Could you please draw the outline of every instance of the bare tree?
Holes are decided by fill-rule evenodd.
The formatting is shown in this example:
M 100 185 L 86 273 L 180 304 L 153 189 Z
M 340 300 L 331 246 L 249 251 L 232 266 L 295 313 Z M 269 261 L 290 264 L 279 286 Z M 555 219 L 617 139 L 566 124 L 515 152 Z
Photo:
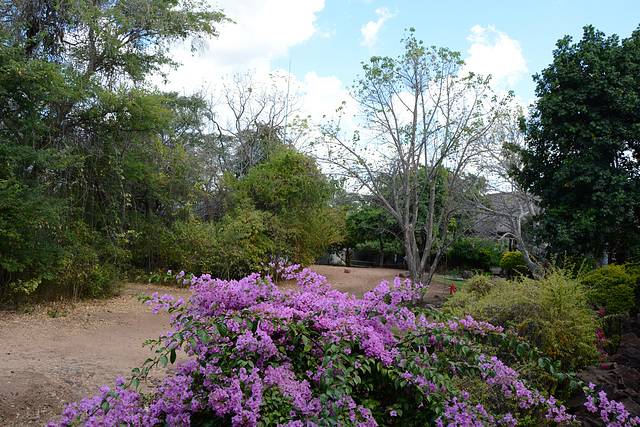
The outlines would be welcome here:
M 208 108 L 209 128 L 200 145 L 192 149 L 193 154 L 199 159 L 201 165 L 202 183 L 205 192 L 210 196 L 200 206 L 200 215 L 207 218 L 218 218 L 225 210 L 228 189 L 223 179 L 226 174 L 239 178 L 247 174 L 250 168 L 266 160 L 269 154 L 278 146 L 285 145 L 295 146 L 299 151 L 299 144 L 305 131 L 305 120 L 298 117 L 300 109 L 300 96 L 296 87 L 289 91 L 288 77 L 276 74 L 269 75 L 267 79 L 260 79 L 252 70 L 244 73 L 237 72 L 224 78 L 220 87 L 214 88 L 210 94 L 205 96 L 210 99 Z
M 529 269 L 535 277 L 540 277 L 542 273 L 540 266 L 533 260 L 531 253 L 535 248 L 523 231 L 523 223 L 534 220 L 540 209 L 533 195 L 527 192 L 513 177 L 511 172 L 521 167 L 521 158 L 517 151 L 517 147 L 522 147 L 524 143 L 524 136 L 520 130 L 519 121 L 523 115 L 522 108 L 514 107 L 508 114 L 504 114 L 494 128 L 488 145 L 482 156 L 478 157 L 477 168 L 486 179 L 487 185 L 487 196 L 475 198 L 475 208 L 496 221 L 490 221 L 501 234 L 500 238 L 511 238 L 515 243 L 516 247 L 522 254 Z
M 467 230 L 453 230 L 453 218 L 467 206 L 468 194 L 478 184 L 469 178 L 469 167 L 473 158 L 481 152 L 487 136 L 501 113 L 502 106 L 492 94 L 487 79 L 471 74 L 463 77 L 459 76 L 463 63 L 459 54 L 446 49 L 428 48 L 415 39 L 412 31 L 403 41 L 407 51 L 397 59 L 374 57 L 363 68 L 364 74 L 357 83 L 353 96 L 359 105 L 363 122 L 362 130 L 351 139 L 343 138 L 339 121 L 324 127 L 324 140 L 327 145 L 327 161 L 336 171 L 359 186 L 359 191 L 375 199 L 399 224 L 404 242 L 405 256 L 411 279 L 415 282 L 429 283 L 444 252 L 449 244 Z M 421 205 L 427 215 L 418 215 Z
M 296 116 L 300 109 L 300 96 L 297 90 L 289 94 L 287 77 L 279 75 L 270 75 L 267 82 L 258 80 L 253 72 L 236 73 L 224 80 L 218 100 L 214 104 L 216 118 L 213 122 L 222 150 L 226 155 L 221 159 L 225 163 L 220 165 L 222 169 L 237 176 L 242 176 L 254 165 L 264 160 L 273 146 L 282 143 L 295 145 L 299 134 L 293 128 L 293 120 L 289 121 L 289 117 Z M 232 144 L 231 150 L 225 150 L 225 144 Z

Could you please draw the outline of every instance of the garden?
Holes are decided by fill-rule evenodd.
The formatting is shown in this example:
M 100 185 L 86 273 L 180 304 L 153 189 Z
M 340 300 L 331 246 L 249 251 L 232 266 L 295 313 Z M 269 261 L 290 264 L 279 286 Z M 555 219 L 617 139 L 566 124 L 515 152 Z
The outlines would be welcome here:
M 172 329 L 149 343 L 157 353 L 126 378 L 115 379 L 113 384 L 102 387 L 97 395 L 69 405 L 60 420 L 49 426 L 89 425 L 173 425 L 177 426 L 314 425 L 580 425 L 580 418 L 568 412 L 565 402 L 571 397 L 582 395 L 585 412 L 593 413 L 608 425 L 639 425 L 640 420 L 593 383 L 584 383 L 573 372 L 598 358 L 594 337 L 597 325 L 581 292 L 572 291 L 579 283 L 561 270 L 554 271 L 532 288 L 530 278 L 515 282 L 523 295 L 505 304 L 500 287 L 479 276 L 473 279 L 465 292 L 460 292 L 445 304 L 444 312 L 425 308 L 415 303 L 427 290 L 402 278 L 382 283 L 359 299 L 331 288 L 324 277 L 307 269 L 272 265 L 261 274 L 255 273 L 237 281 L 216 279 L 208 275 L 188 277 L 183 271 L 171 278 L 189 285 L 194 293 L 190 301 L 156 294 L 143 300 L 154 311 L 166 310 L 172 314 Z M 140 389 L 150 371 L 175 364 L 175 374 L 167 376 L 156 390 L 144 392 Z M 463 308 L 481 318 L 492 312 L 496 325 L 470 317 L 449 315 Z M 296 286 L 281 291 L 274 283 L 275 279 L 295 281 Z M 181 350 L 189 356 L 187 360 L 175 363 Z M 494 293 L 493 303 L 481 303 Z M 523 314 L 523 304 L 528 304 L 529 312 Z

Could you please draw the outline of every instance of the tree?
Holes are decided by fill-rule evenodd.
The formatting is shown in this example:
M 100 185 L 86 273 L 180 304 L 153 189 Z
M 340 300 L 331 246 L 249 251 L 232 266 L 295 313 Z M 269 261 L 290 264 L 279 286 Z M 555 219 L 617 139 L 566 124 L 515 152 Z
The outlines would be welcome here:
M 137 235 L 138 217 L 169 214 L 178 207 L 186 205 L 196 183 L 191 165 L 182 146 L 188 133 L 181 133 L 181 103 L 178 96 L 161 94 L 145 80 L 166 65 L 177 65 L 171 60 L 169 48 L 171 42 L 218 34 L 214 25 L 227 19 L 204 2 L 170 0 L 93 2 L 45 0 L 18 0 L 0 3 L 0 198 L 0 253 L 4 261 L 0 265 L 0 294 L 20 283 L 38 283 L 45 280 L 57 287 L 56 274 L 66 274 L 66 267 L 83 265 L 74 256 L 113 266 L 121 263 L 129 235 Z
M 558 41 L 552 64 L 534 77 L 538 99 L 523 126 L 527 145 L 522 151 L 522 168 L 514 173 L 518 182 L 528 191 L 537 197 L 544 212 L 540 217 L 540 232 L 553 252 L 599 257 L 607 253 L 622 259 L 638 255 L 640 246 L 640 86 L 640 30 L 634 31 L 631 37 L 620 42 L 617 36 L 606 37 L 603 33 L 587 25 L 581 41 L 574 44 L 569 36 Z
M 283 77 L 278 75 L 269 75 L 269 80 L 265 82 L 257 79 L 254 72 L 248 72 L 243 74 L 237 73 L 224 79 L 219 99 L 216 103 L 218 113 L 213 121 L 223 153 L 220 168 L 241 178 L 253 166 L 265 160 L 278 142 L 295 145 L 295 138 L 287 127 L 289 115 L 295 114 L 299 108 L 299 95 L 296 90 L 292 95 L 282 90 Z M 225 136 L 232 141 L 233 147 L 230 154 L 224 153 Z
M 379 257 L 379 266 L 384 267 L 385 252 L 393 252 L 393 248 L 397 247 L 398 239 L 398 224 L 388 212 L 382 208 L 375 202 L 363 202 L 357 205 L 355 209 L 347 215 L 347 237 L 344 242 L 348 251 L 352 248 L 360 250 L 364 248 L 370 248 L 376 251 Z
M 516 247 L 522 254 L 525 262 L 534 277 L 540 277 L 542 273 L 540 266 L 535 262 L 531 254 L 539 249 L 533 242 L 533 236 L 526 226 L 531 224 L 540 212 L 534 196 L 526 191 L 514 178 L 513 171 L 521 169 L 521 156 L 519 152 L 524 144 L 524 136 L 520 129 L 520 120 L 523 115 L 522 107 L 516 106 L 502 116 L 489 136 L 493 144 L 478 158 L 477 169 L 485 179 L 486 185 L 485 192 L 475 200 L 475 208 L 481 213 L 485 214 L 483 221 L 495 227 L 495 231 L 499 231 L 503 234 L 493 237 L 512 239 Z
M 261 79 L 252 70 L 244 73 L 237 72 L 222 79 L 219 87 L 213 88 L 213 94 L 208 94 L 207 113 L 208 134 L 203 138 L 203 143 L 189 150 L 199 161 L 204 189 L 208 196 L 199 207 L 200 215 L 206 218 L 219 219 L 224 215 L 225 207 L 228 203 L 229 191 L 223 178 L 227 173 L 239 179 L 249 172 L 251 168 L 268 160 L 269 156 L 284 146 L 294 147 L 300 151 L 299 141 L 306 130 L 306 119 L 294 118 L 288 119 L 299 111 L 300 98 L 296 89 L 290 95 L 284 75 L 270 74 L 267 79 Z
M 487 79 L 473 75 L 460 76 L 462 61 L 459 54 L 446 49 L 428 48 L 415 39 L 412 30 L 404 40 L 405 53 L 398 58 L 374 57 L 363 67 L 364 73 L 357 83 L 354 96 L 360 107 L 365 129 L 350 141 L 343 138 L 337 125 L 325 127 L 325 140 L 328 146 L 327 161 L 347 179 L 357 184 L 362 192 L 374 198 L 399 224 L 403 240 L 405 257 L 412 281 L 421 281 L 424 273 L 429 271 L 425 283 L 429 283 L 448 244 L 465 230 L 450 235 L 455 216 L 466 203 L 468 191 L 478 184 L 465 174 L 471 159 L 478 154 L 484 138 L 491 128 L 499 114 L 499 105 L 491 95 Z M 422 218 L 418 212 L 421 204 L 426 205 L 426 215 Z
M 310 264 L 315 257 L 322 255 L 324 250 L 343 239 L 344 216 L 341 210 L 329 205 L 335 190 L 335 185 L 323 175 L 314 159 L 291 148 L 282 147 L 273 153 L 268 160 L 249 169 L 248 173 L 235 183 L 238 193 L 237 197 L 241 203 L 250 202 L 257 210 L 271 214 L 266 232 L 274 244 L 274 251 L 271 255 L 274 260 L 287 260 L 306 265 Z

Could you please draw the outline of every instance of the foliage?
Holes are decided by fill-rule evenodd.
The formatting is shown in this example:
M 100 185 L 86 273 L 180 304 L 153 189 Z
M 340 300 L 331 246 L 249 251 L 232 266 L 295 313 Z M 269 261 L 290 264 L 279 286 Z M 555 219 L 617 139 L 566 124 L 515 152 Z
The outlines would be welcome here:
M 164 227 L 150 227 L 138 241 L 136 253 L 145 253 L 147 258 L 153 261 L 153 265 L 163 265 L 175 270 L 183 265 L 186 270 L 198 275 L 209 274 L 226 278 L 238 278 L 255 270 L 271 251 L 273 244 L 265 234 L 270 215 L 247 206 L 239 207 L 227 214 L 218 222 L 209 222 L 200 220 L 192 216 L 184 220 L 180 219 L 173 222 L 170 228 Z
M 126 267 L 129 260 L 140 258 L 129 253 L 132 241 L 147 225 L 167 224 L 168 215 L 192 204 L 197 192 L 197 175 L 192 161 L 187 157 L 184 145 L 196 141 L 193 136 L 201 123 L 185 113 L 198 107 L 197 99 L 161 93 L 146 83 L 146 79 L 166 65 L 173 65 L 168 47 L 172 42 L 217 34 L 215 24 L 226 21 L 224 15 L 197 1 L 152 0 L 147 2 L 120 0 L 108 2 L 17 1 L 1 3 L 0 54 L 0 295 L 4 302 L 32 295 L 88 296 L 105 295 L 116 289 L 118 270 L 114 265 Z
M 521 360 L 536 360 L 539 367 L 567 382 L 568 376 L 555 370 L 553 363 L 515 335 L 469 317 L 458 319 L 423 310 L 411 311 L 405 305 L 421 291 L 408 281 L 384 282 L 360 301 L 331 289 L 323 278 L 307 270 L 296 271 L 294 267 L 279 270 L 285 278 L 296 280 L 300 288 L 282 292 L 266 277 L 254 274 L 239 281 L 224 281 L 207 275 L 189 280 L 195 293 L 189 302 L 156 294 L 146 299 L 156 313 L 164 307 L 174 314 L 172 332 L 149 343 L 156 347 L 157 356 L 134 370 L 130 381 L 119 378 L 113 391 L 104 386 L 96 397 L 69 405 L 60 421 L 49 426 L 90 425 L 210 425 L 254 426 L 263 425 L 425 425 L 515 425 L 518 417 L 535 420 L 541 425 L 576 421 L 554 397 L 542 394 L 497 357 L 484 354 L 483 347 L 492 343 Z M 138 390 L 142 379 L 154 368 L 174 363 L 180 349 L 192 357 L 176 367 L 175 375 L 168 377 L 156 391 L 145 395 Z M 602 417 L 621 415 L 620 421 L 633 425 L 640 422 L 602 396 L 593 398 L 593 385 L 585 388 L 592 413 L 604 408 Z M 494 406 L 486 407 L 476 401 L 476 394 L 465 391 L 471 381 L 495 397 Z M 184 272 L 175 277 L 184 279 Z
M 44 279 L 39 291 L 39 295 L 51 298 L 55 297 L 90 298 L 111 296 L 117 293 L 119 282 L 120 270 L 117 265 L 121 262 L 125 265 L 128 254 L 121 251 L 102 238 L 99 233 L 90 231 L 86 225 L 80 222 L 75 222 L 69 226 L 65 233 L 62 244 L 64 251 L 56 265 L 56 269 L 52 275 Z
M 544 354 L 561 363 L 562 368 L 566 370 L 578 369 L 595 360 L 597 355 L 595 346 L 596 334 L 596 320 L 594 314 L 588 307 L 585 292 L 577 279 L 571 278 L 569 274 L 560 270 L 553 270 L 540 280 L 527 279 L 516 281 L 503 281 L 493 284 L 486 293 L 486 287 L 482 287 L 482 293 L 471 289 L 458 292 L 445 304 L 444 311 L 457 316 L 469 315 L 479 320 L 486 321 L 513 331 L 538 347 Z
M 492 280 L 488 277 L 484 275 L 474 275 L 469 280 L 466 288 L 469 293 L 474 294 L 481 298 L 486 296 L 490 292 L 493 285 Z
M 269 254 L 274 260 L 286 260 L 308 265 L 332 245 L 341 241 L 343 237 L 344 217 L 342 210 L 330 207 L 329 202 L 335 191 L 335 184 L 327 179 L 320 171 L 314 159 L 291 148 L 282 147 L 270 155 L 268 160 L 253 167 L 240 179 L 235 182 L 237 203 L 250 203 L 257 211 L 267 214 L 264 233 L 273 242 Z
M 640 130 L 637 125 L 640 120 L 640 82 L 637 78 L 640 54 L 640 29 L 621 42 L 616 35 L 609 37 L 587 25 L 582 40 L 574 44 L 569 36 L 558 41 L 552 64 L 535 77 L 537 100 L 524 126 L 527 146 L 522 151 L 522 169 L 515 172 L 518 181 L 538 198 L 544 212 L 539 219 L 540 239 L 550 245 L 550 250 L 556 253 L 590 255 L 599 260 L 604 252 L 621 260 L 638 254 L 639 242 L 638 223 L 640 216 L 640 182 L 639 178 Z
M 515 273 L 519 275 L 526 275 L 529 271 L 527 265 L 521 252 L 517 251 L 512 251 L 504 254 L 500 261 L 499 267 L 510 274 Z
M 625 265 L 610 265 L 598 269 L 589 275 L 583 278 L 581 282 L 586 289 L 589 303 L 593 305 L 596 310 L 603 310 L 605 315 L 615 315 L 626 314 L 630 312 L 637 313 L 640 308 L 640 301 L 636 296 L 640 276 L 633 266 Z
M 398 254 L 402 257 L 403 250 L 402 243 L 398 238 L 399 232 L 397 222 L 382 208 L 374 203 L 360 202 L 348 213 L 346 220 L 346 237 L 344 243 L 347 249 L 356 249 L 361 257 L 367 258 L 373 262 L 377 262 L 381 267 L 384 266 L 385 254 Z
M 491 241 L 478 238 L 460 238 L 452 243 L 447 252 L 447 267 L 452 268 L 460 268 L 474 270 L 488 270 L 492 267 L 500 265 L 503 254 L 502 246 L 498 243 Z

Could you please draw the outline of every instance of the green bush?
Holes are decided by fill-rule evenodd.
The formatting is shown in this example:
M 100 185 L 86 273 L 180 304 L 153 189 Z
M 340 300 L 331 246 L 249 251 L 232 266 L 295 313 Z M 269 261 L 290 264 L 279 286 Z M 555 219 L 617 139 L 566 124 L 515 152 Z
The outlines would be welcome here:
M 506 272 L 510 275 L 514 274 L 523 275 L 527 275 L 529 271 L 523 256 L 521 252 L 517 251 L 512 251 L 504 254 L 499 264 L 500 268 Z
M 478 295 L 480 297 L 484 297 L 490 292 L 493 285 L 491 280 L 489 277 L 482 275 L 474 275 L 469 281 L 467 287 L 468 291 Z
M 59 263 L 53 278 L 44 280 L 39 293 L 48 298 L 63 296 L 68 296 L 74 299 L 81 298 L 102 298 L 111 296 L 119 292 L 119 280 L 120 270 L 115 266 L 103 260 L 98 248 L 86 244 L 67 247 Z
M 636 295 L 637 285 L 640 278 L 637 272 L 637 267 L 630 265 L 609 265 L 609 266 L 597 269 L 591 274 L 582 279 L 581 283 L 585 286 L 589 303 L 593 305 L 597 310 L 604 310 L 606 315 L 616 315 L 625 314 L 631 311 L 636 313 L 640 305 Z
M 253 209 L 248 205 L 238 205 L 235 210 L 227 214 L 217 222 L 202 221 L 194 217 L 174 221 L 170 228 L 152 224 L 148 224 L 144 234 L 136 244 L 136 252 L 140 255 L 137 261 L 140 268 L 151 271 L 161 269 L 184 270 L 197 276 L 207 274 L 225 279 L 242 277 L 256 271 L 261 263 L 268 259 L 274 245 L 268 235 L 271 214 Z
M 457 292 L 444 306 L 444 311 L 459 317 L 467 315 L 512 330 L 536 345 L 544 354 L 561 363 L 564 370 L 573 370 L 591 363 L 597 356 L 595 341 L 596 320 L 588 306 L 584 290 L 578 281 L 562 270 L 554 270 L 538 281 L 527 278 L 521 281 L 502 281 L 494 283 L 486 294 L 471 290 Z
M 452 243 L 450 247 L 447 251 L 447 264 L 449 268 L 460 268 L 474 270 L 486 270 L 499 265 L 503 252 L 502 246 L 498 243 L 492 241 L 476 238 L 461 238 Z

